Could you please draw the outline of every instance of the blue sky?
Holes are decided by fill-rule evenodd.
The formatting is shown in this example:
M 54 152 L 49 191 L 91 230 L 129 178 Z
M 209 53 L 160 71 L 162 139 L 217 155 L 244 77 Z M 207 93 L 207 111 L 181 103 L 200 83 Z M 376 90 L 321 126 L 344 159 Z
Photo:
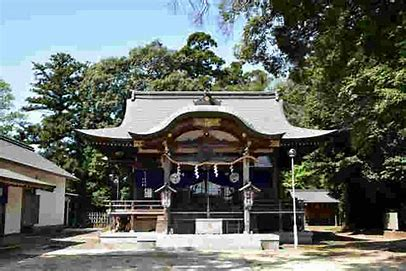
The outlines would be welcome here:
M 11 85 L 16 99 L 16 108 L 21 107 L 29 95 L 30 84 L 33 79 L 32 62 L 45 62 L 51 54 L 58 52 L 68 52 L 78 60 L 95 62 L 105 57 L 126 55 L 131 48 L 144 45 L 156 39 L 160 39 L 167 47 L 175 49 L 181 47 L 189 34 L 198 31 L 204 31 L 210 33 L 218 43 L 217 53 L 229 62 L 233 60 L 233 48 L 240 38 L 242 30 L 243 21 L 236 24 L 233 31 L 230 35 L 225 35 L 219 30 L 216 6 L 212 6 L 203 26 L 197 26 L 192 23 L 190 10 L 186 10 L 187 0 L 177 0 L 186 4 L 180 6 L 176 14 L 169 5 L 174 0 L 0 0 L 0 77 Z M 30 121 L 36 121 L 40 120 L 41 112 L 29 114 Z

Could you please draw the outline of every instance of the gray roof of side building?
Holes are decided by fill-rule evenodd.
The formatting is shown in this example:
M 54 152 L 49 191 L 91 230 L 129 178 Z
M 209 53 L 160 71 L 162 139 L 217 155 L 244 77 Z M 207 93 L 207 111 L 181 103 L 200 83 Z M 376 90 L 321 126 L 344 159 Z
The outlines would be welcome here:
M 324 189 L 295 189 L 295 198 L 296 198 L 305 202 L 306 203 L 339 203 L 339 200 L 338 200 L 334 198 L 329 195 L 329 191 Z M 290 194 L 292 194 L 292 190 L 289 190 Z
M 25 144 L 3 136 L 0 136 L 0 159 L 9 161 L 31 167 L 63 177 L 76 180 L 77 178 L 65 170 L 61 168 L 54 163 L 41 156 L 40 154 L 34 152 L 33 148 Z
M 0 168 L 0 183 L 3 182 L 10 185 L 23 186 L 32 187 L 42 189 L 49 191 L 52 191 L 56 186 L 52 184 L 39 180 L 18 173 L 11 170 L 7 169 Z
M 211 112 L 231 115 L 237 118 L 249 128 L 261 134 L 270 135 L 282 135 L 282 139 L 294 139 L 318 137 L 329 134 L 336 130 L 321 130 L 296 127 L 290 124 L 287 120 L 283 112 L 282 101 L 278 101 L 273 93 L 265 92 L 209 92 L 212 97 L 221 101 L 221 105 L 195 105 L 194 101 L 202 97 L 203 92 L 185 92 L 135 92 L 135 99 L 128 99 L 126 105 L 126 110 L 124 118 L 120 127 L 83 130 L 78 130 L 78 132 L 92 137 L 105 138 L 112 138 L 122 140 L 131 139 L 131 134 L 142 135 L 152 134 L 160 131 L 166 127 L 178 117 L 191 113 L 202 113 Z

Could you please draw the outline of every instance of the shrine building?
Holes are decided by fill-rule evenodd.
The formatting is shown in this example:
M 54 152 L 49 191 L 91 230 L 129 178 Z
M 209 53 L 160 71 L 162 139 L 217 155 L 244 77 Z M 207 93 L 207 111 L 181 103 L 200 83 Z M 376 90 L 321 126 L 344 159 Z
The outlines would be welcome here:
M 125 177 L 131 186 L 131 200 L 114 199 L 107 203 L 109 213 L 112 218 L 113 229 L 127 231 L 150 231 L 179 234 L 191 234 L 214 233 L 218 234 L 239 233 L 268 233 L 292 230 L 292 199 L 284 196 L 281 189 L 280 176 L 281 169 L 290 167 L 290 159 L 287 153 L 289 149 L 295 148 L 299 156 L 303 156 L 316 148 L 319 141 L 328 140 L 334 130 L 319 130 L 296 127 L 289 123 L 284 114 L 282 102 L 273 92 L 140 92 L 134 91 L 131 98 L 126 102 L 124 119 L 119 127 L 84 130 L 78 130 L 84 143 L 93 145 L 106 156 L 111 164 L 121 169 L 121 174 L 112 178 L 119 184 Z M 299 230 L 303 230 L 303 204 L 297 200 Z

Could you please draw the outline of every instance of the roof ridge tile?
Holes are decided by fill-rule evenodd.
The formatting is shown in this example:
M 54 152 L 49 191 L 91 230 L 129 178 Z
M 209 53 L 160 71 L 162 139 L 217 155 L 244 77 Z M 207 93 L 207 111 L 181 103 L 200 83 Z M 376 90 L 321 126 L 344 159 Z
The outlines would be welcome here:
M 34 152 L 34 148 L 27 144 L 17 140 L 11 138 L 4 135 L 0 135 L 0 139 L 8 142 L 9 143 L 13 144 L 20 147 L 24 148 L 33 152 Z

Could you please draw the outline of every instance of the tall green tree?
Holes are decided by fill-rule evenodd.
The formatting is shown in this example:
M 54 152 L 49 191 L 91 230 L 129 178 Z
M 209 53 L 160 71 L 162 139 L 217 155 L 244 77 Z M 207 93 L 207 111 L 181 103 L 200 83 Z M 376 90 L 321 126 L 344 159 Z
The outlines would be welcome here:
M 175 68 L 173 54 L 174 56 L 174 51 L 169 49 L 159 41 L 156 40 L 145 46 L 133 48 L 129 53 L 128 60 L 130 67 L 129 69 L 130 73 L 130 87 L 141 91 L 146 90 L 153 91 L 157 89 L 152 88 L 151 83 L 157 80 L 162 80 L 171 74 Z
M 120 125 L 124 112 L 124 107 L 125 101 L 129 96 L 132 77 L 131 76 L 131 64 L 128 58 L 122 57 L 120 58 L 111 58 L 105 59 L 91 65 L 83 75 L 83 79 L 80 85 L 80 102 L 78 105 L 81 120 L 80 125 L 82 128 L 91 129 Z
M 0 79 L 0 135 L 13 136 L 13 133 L 16 133 L 18 129 L 24 123 L 24 117 L 22 113 L 13 110 L 13 103 L 15 98 L 12 93 L 12 90 L 9 84 L 2 79 Z
M 406 17 L 403 1 L 320 1 L 316 2 L 296 1 L 265 1 L 259 0 L 246 2 L 236 1 L 223 1 L 222 13 L 225 23 L 233 23 L 239 15 L 245 15 L 247 20 L 238 54 L 240 58 L 254 64 L 262 64 L 268 72 L 278 75 L 289 71 L 289 81 L 279 87 L 279 91 L 286 102 L 287 112 L 292 113 L 297 124 L 305 127 L 346 129 L 350 135 L 350 142 L 346 143 L 346 147 L 325 146 L 323 150 L 309 156 L 315 168 L 322 168 L 332 181 L 340 179 L 339 186 L 357 181 L 369 182 L 376 189 L 364 190 L 364 203 L 371 198 L 378 198 L 377 185 L 384 183 L 396 187 L 398 205 L 406 190 L 401 184 L 405 182 L 406 130 L 406 72 L 405 57 Z M 393 195 L 380 196 L 381 200 L 376 206 L 377 213 L 382 212 L 385 205 Z
M 216 78 L 221 72 L 221 68 L 226 62 L 212 50 L 217 47 L 217 44 L 210 35 L 203 32 L 197 32 L 190 35 L 187 40 L 186 45 L 176 52 L 175 56 L 177 69 L 186 71 L 188 76 L 192 78 L 206 77 L 212 77 Z
M 89 201 L 96 205 L 101 203 L 103 198 L 108 198 L 109 189 L 105 180 L 107 167 L 103 161 L 99 161 L 100 155 L 90 147 L 83 147 L 78 144 L 75 130 L 83 127 L 89 119 L 97 122 L 103 115 L 94 114 L 95 110 L 100 110 L 96 99 L 92 99 L 92 91 L 88 90 L 86 94 L 83 90 L 84 80 L 89 64 L 79 62 L 70 55 L 65 53 L 58 53 L 50 56 L 49 62 L 41 63 L 33 63 L 35 79 L 31 90 L 35 95 L 26 99 L 28 104 L 24 109 L 28 111 L 40 111 L 44 113 L 40 124 L 28 127 L 28 139 L 33 143 L 38 144 L 42 154 L 62 167 L 76 175 L 81 181 L 67 183 L 67 189 L 76 192 L 83 196 L 87 196 L 82 203 L 85 211 Z M 108 84 L 108 78 L 103 78 L 98 81 L 99 85 Z M 91 117 L 97 115 L 98 118 Z M 100 192 L 95 194 L 95 190 Z
M 41 124 L 36 126 L 32 130 L 36 131 L 36 136 L 32 137 L 33 143 L 37 143 L 42 150 L 44 155 L 58 164 L 73 171 L 77 165 L 73 158 L 77 151 L 77 147 L 74 137 L 74 129 L 79 127 L 79 119 L 78 102 L 80 85 L 86 65 L 77 61 L 69 55 L 64 53 L 59 53 L 51 56 L 49 61 L 43 64 L 39 63 L 33 63 L 33 68 L 35 79 L 32 90 L 34 96 L 27 98 L 28 105 L 23 108 L 27 111 L 39 111 L 44 112 Z

